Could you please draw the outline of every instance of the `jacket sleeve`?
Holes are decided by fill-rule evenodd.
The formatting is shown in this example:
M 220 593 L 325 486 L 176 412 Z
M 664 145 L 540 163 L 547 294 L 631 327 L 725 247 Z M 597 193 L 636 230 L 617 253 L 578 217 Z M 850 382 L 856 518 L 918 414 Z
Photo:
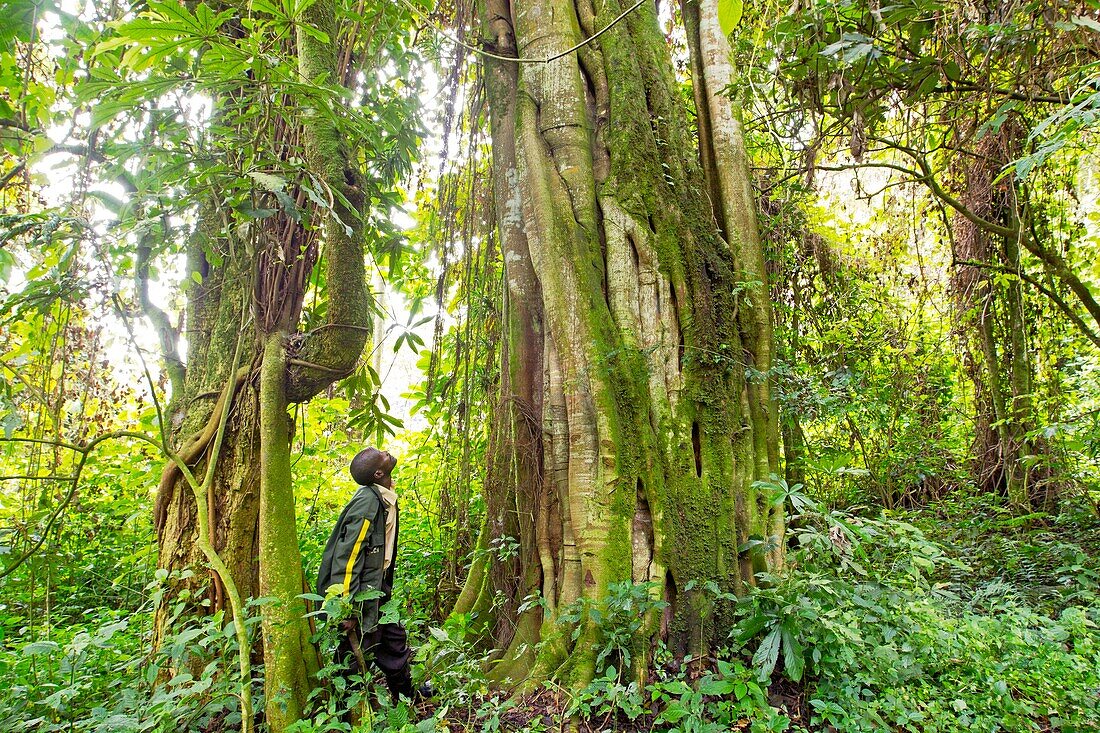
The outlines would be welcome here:
M 340 585 L 344 594 L 354 594 L 362 590 L 362 571 L 364 556 L 369 550 L 369 538 L 371 534 L 372 522 L 376 520 L 377 504 L 370 495 L 359 495 L 348 507 L 335 528 L 326 548 L 318 590 L 318 594 L 325 595 L 331 585 Z
M 342 585 L 344 594 L 354 594 L 360 590 L 360 573 L 358 569 L 361 565 L 361 557 L 367 546 L 371 525 L 371 519 L 361 515 L 348 516 L 334 548 L 330 582 Z

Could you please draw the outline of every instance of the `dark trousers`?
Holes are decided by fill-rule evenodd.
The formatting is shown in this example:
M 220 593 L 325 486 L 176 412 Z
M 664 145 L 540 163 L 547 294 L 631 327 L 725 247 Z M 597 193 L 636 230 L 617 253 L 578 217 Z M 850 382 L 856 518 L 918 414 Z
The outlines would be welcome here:
M 344 634 L 337 650 L 337 658 L 345 663 L 350 674 L 359 673 L 365 677 L 369 671 L 361 668 L 360 661 L 354 645 L 358 644 L 363 662 L 368 664 L 372 661 L 385 676 L 388 688 L 394 696 L 401 695 L 412 696 L 412 684 L 409 664 L 413 651 L 408 645 L 406 630 L 399 624 L 379 624 L 369 632 L 361 634 L 359 626 L 354 630 Z

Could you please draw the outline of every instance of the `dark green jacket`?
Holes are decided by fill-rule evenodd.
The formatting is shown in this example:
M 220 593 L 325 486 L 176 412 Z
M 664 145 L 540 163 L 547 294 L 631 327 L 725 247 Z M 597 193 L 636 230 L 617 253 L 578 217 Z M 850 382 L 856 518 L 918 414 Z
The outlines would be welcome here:
M 360 603 L 361 626 L 364 631 L 372 629 L 377 623 L 380 605 L 386 601 L 392 588 L 392 568 L 384 569 L 386 508 L 377 489 L 373 485 L 360 487 L 341 514 L 328 541 L 321 561 L 317 585 L 318 594 L 324 596 L 332 585 L 342 586 L 342 593 L 354 596 L 360 592 L 373 589 L 384 592 L 382 597 Z

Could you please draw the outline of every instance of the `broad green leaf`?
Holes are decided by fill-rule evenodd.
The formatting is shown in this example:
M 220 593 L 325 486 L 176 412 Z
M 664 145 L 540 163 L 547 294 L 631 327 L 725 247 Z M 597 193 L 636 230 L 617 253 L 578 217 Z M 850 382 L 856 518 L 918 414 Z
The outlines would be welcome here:
M 286 187 L 287 181 L 279 176 L 259 171 L 250 171 L 247 175 L 251 178 L 264 189 L 273 192 L 278 192 L 283 191 Z
M 800 681 L 805 667 L 805 661 L 803 649 L 794 634 L 790 632 L 786 624 L 781 627 L 782 635 L 784 662 L 784 669 L 788 677 L 795 682 Z
M 717 9 L 719 25 L 723 34 L 728 36 L 735 29 L 742 19 L 743 13 L 743 0 L 718 0 Z
M 1092 31 L 1100 32 L 1100 22 L 1092 18 L 1084 16 L 1075 16 L 1072 18 L 1072 22 L 1076 25 L 1091 29 Z
M 736 638 L 740 643 L 744 643 L 755 637 L 757 634 L 767 626 L 770 620 L 768 617 L 761 614 L 748 619 L 740 623 L 737 630 Z
M 27 644 L 22 649 L 23 656 L 28 656 L 45 655 L 50 654 L 58 649 L 59 645 L 55 642 L 51 641 L 38 641 Z
M 777 627 L 769 632 L 760 645 L 753 657 L 753 665 L 758 669 L 758 678 L 762 681 L 769 679 L 777 664 L 781 640 L 781 629 Z
M 725 680 L 707 676 L 700 681 L 697 691 L 704 695 L 716 695 L 714 696 L 726 695 L 734 691 L 736 684 L 733 680 Z

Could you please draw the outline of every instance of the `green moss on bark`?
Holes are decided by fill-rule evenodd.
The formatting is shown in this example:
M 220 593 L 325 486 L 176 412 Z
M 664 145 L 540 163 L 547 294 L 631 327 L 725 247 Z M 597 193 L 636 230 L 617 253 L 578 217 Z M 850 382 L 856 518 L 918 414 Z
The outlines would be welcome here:
M 578 686 L 593 678 L 597 630 L 588 622 L 572 645 L 553 622 L 553 610 L 572 598 L 601 599 L 610 583 L 633 579 L 636 573 L 668 580 L 664 594 L 675 601 L 670 640 L 675 651 L 704 652 L 721 637 L 722 613 L 701 590 L 683 591 L 689 582 L 716 581 L 722 590 L 739 590 L 753 578 L 753 560 L 739 551 L 746 539 L 768 529 L 751 483 L 768 460 L 769 434 L 749 407 L 736 261 L 715 225 L 669 57 L 653 8 L 643 4 L 584 51 L 584 76 L 571 56 L 544 67 L 521 66 L 507 90 L 499 77 L 490 87 L 490 105 L 511 104 L 513 126 L 493 124 L 494 150 L 499 136 L 510 133 L 516 149 L 518 189 L 523 198 L 522 214 L 545 316 L 545 337 L 557 362 L 545 365 L 547 384 L 560 384 L 567 430 L 559 431 L 560 413 L 541 416 L 552 448 L 569 441 L 565 459 L 552 449 L 543 454 L 543 479 L 562 492 L 561 537 L 550 532 L 552 562 L 541 561 L 545 573 L 553 573 L 551 609 L 538 634 L 545 644 L 533 668 L 543 674 L 560 659 L 556 675 Z M 580 40 L 575 18 L 594 27 L 607 27 L 624 9 L 619 2 L 597 3 L 595 19 L 559 0 L 509 4 L 490 0 L 493 18 L 512 19 L 519 43 L 498 45 L 517 48 L 526 56 L 550 53 Z M 668 332 L 681 336 L 679 370 L 670 382 L 652 381 L 654 352 L 644 347 L 632 323 L 653 313 L 632 315 L 618 297 L 640 271 L 640 245 L 645 244 L 646 267 L 657 267 L 660 307 L 675 315 Z M 661 624 L 647 621 L 634 646 L 644 651 Z M 634 529 L 638 511 L 652 522 L 651 537 Z M 633 246 L 634 270 L 624 259 L 611 260 L 611 241 L 617 258 Z M 500 669 L 526 667 L 508 654 Z M 611 210 L 615 225 L 631 231 L 608 230 Z
M 266 716 L 269 730 L 277 733 L 301 718 L 311 684 L 311 676 L 320 667 L 316 652 L 309 640 L 309 630 L 304 603 L 298 596 L 303 586 L 302 565 L 296 530 L 290 451 L 290 423 L 285 395 L 286 364 L 285 334 L 276 333 L 268 336 L 264 343 L 260 374 L 260 454 L 261 476 L 260 499 L 260 592 L 271 600 L 262 606 L 262 625 L 264 640 Z

